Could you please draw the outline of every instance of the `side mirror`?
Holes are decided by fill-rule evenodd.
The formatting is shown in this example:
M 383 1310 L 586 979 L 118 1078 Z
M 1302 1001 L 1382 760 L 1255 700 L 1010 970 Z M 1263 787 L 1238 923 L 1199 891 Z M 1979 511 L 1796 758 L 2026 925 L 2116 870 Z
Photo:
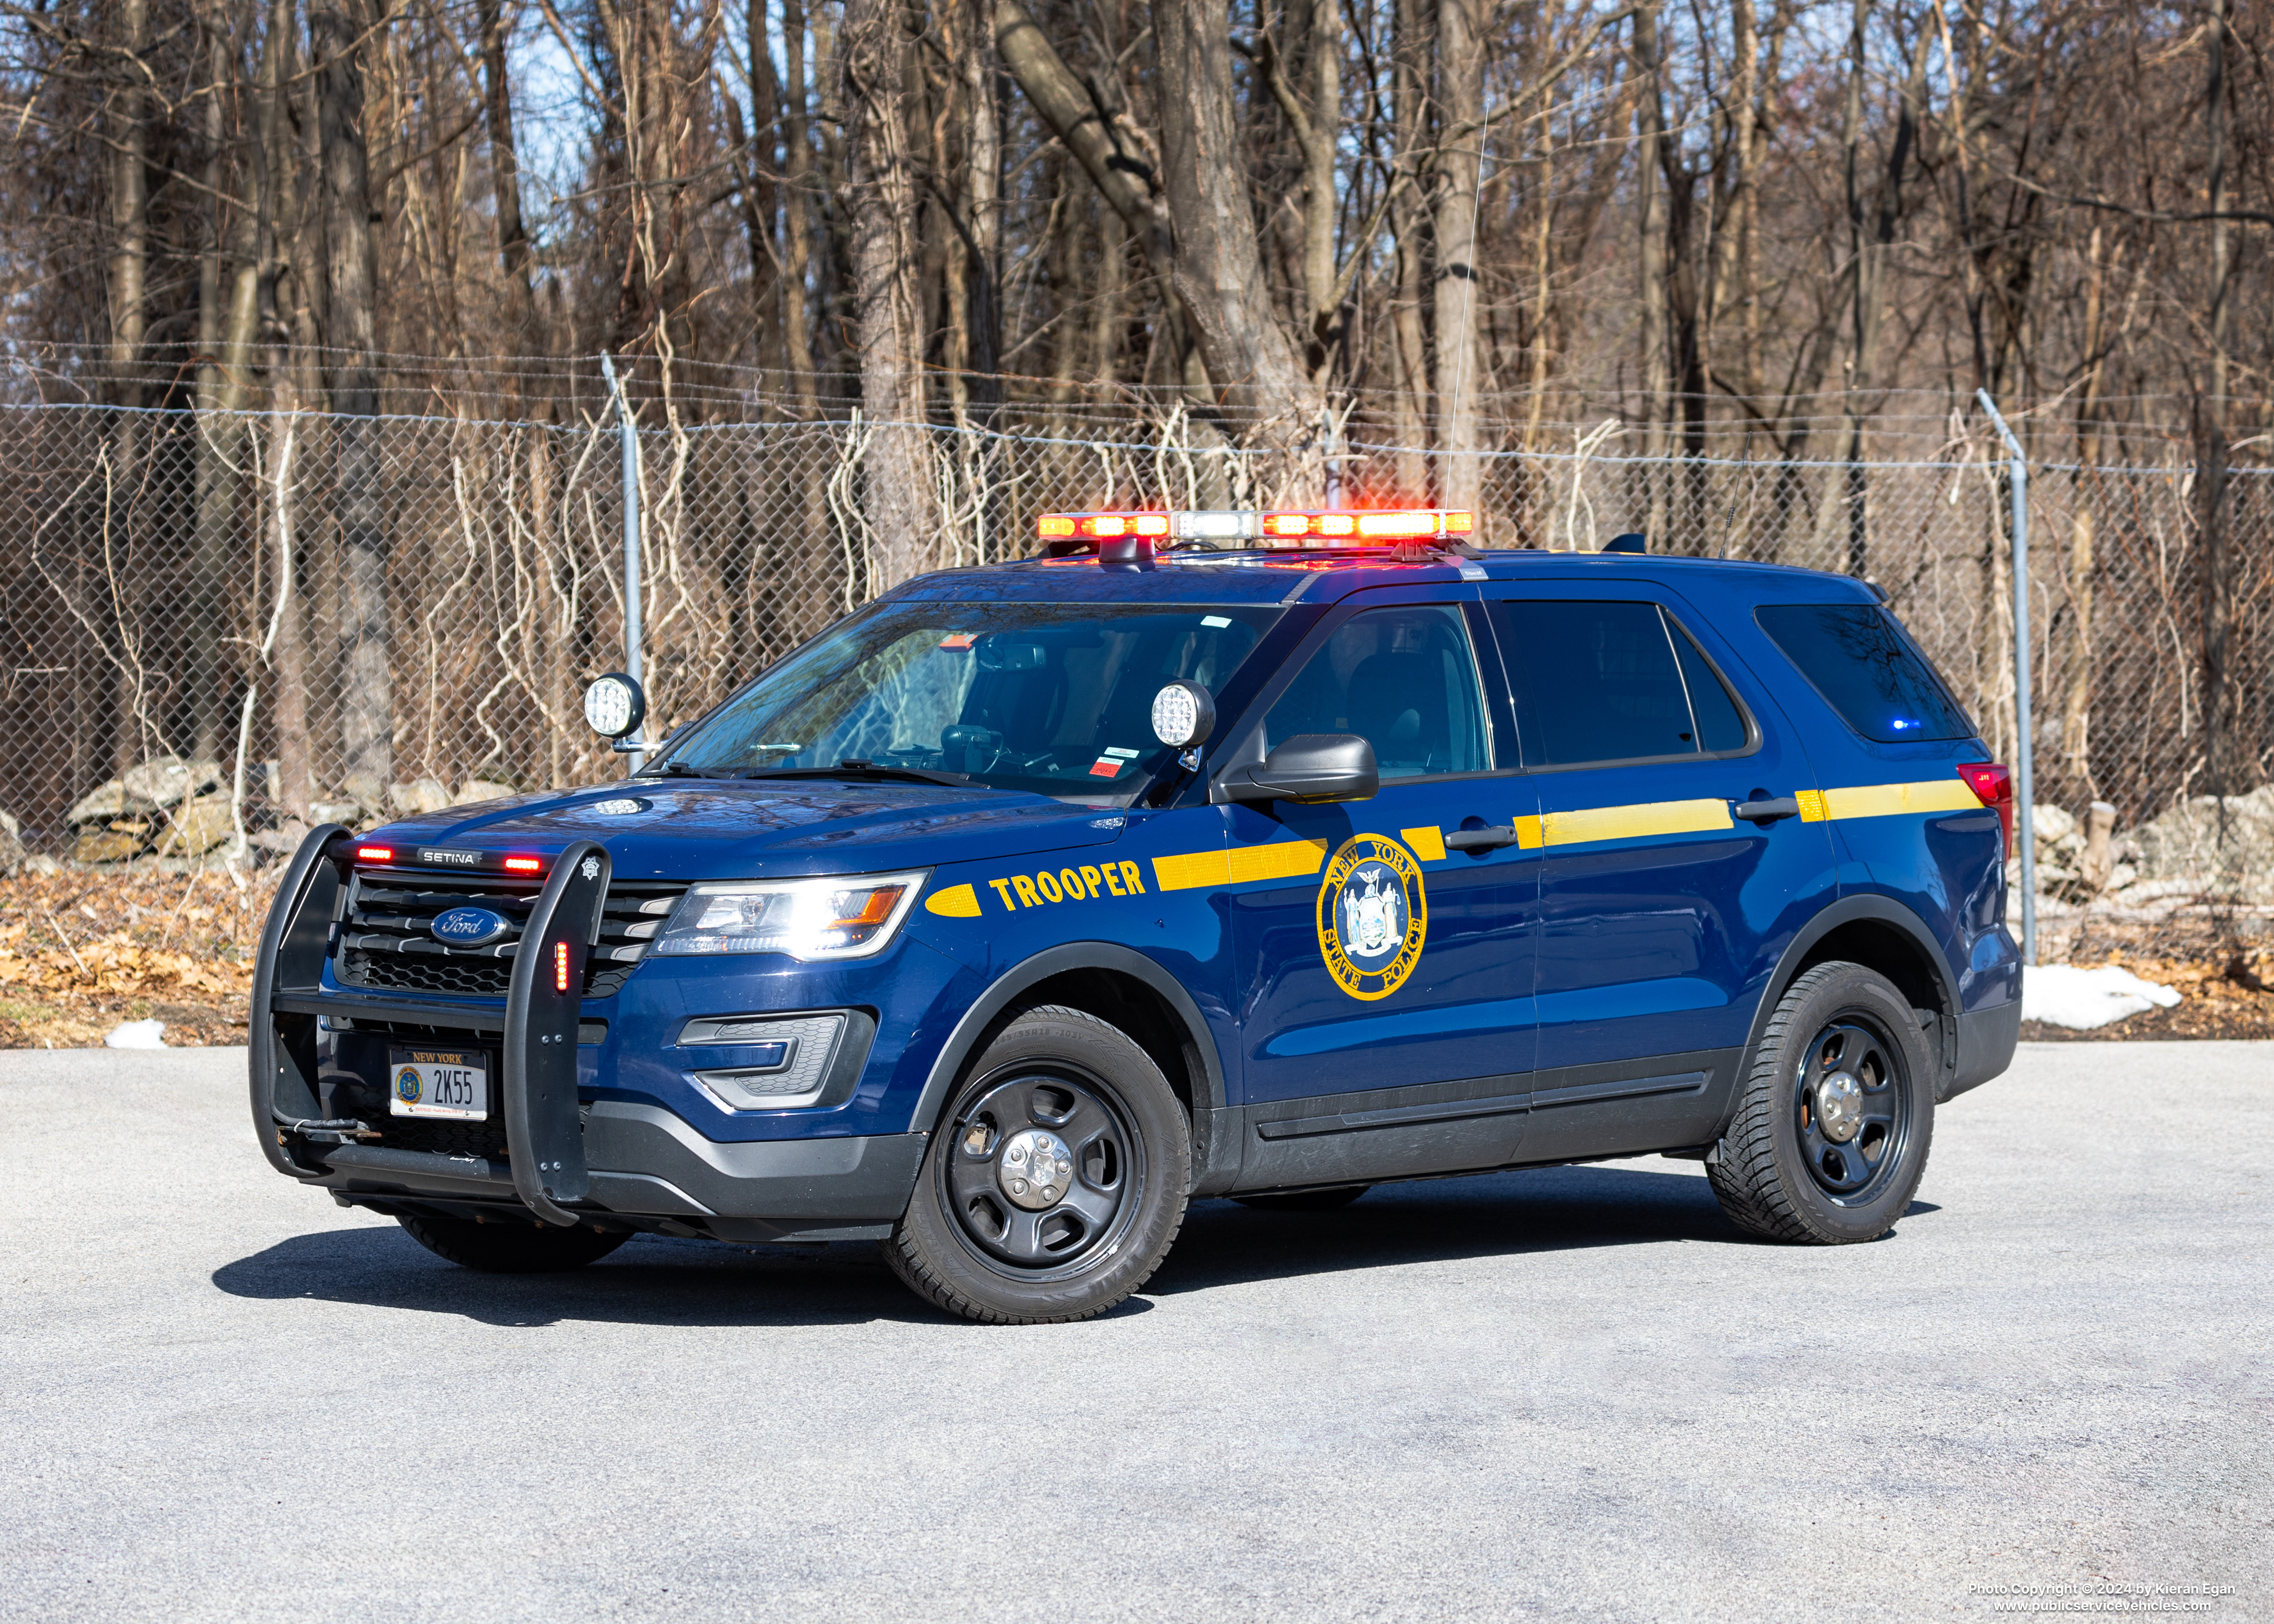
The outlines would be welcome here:
M 1272 748 L 1261 764 L 1230 771 L 1218 782 L 1227 800 L 1251 803 L 1284 800 L 1308 804 L 1364 801 L 1377 793 L 1380 783 L 1378 764 L 1372 745 L 1361 737 L 1346 734 L 1298 734 Z
M 618 671 L 601 675 L 588 686 L 584 697 L 584 710 L 589 725 L 601 736 L 613 740 L 621 739 L 636 732 L 645 717 L 646 700 L 641 686 L 634 678 Z
M 1216 718 L 1212 697 L 1206 687 L 1188 680 L 1174 680 L 1156 692 L 1151 709 L 1151 724 L 1161 743 L 1179 750 L 1191 750 L 1205 743 L 1213 733 Z

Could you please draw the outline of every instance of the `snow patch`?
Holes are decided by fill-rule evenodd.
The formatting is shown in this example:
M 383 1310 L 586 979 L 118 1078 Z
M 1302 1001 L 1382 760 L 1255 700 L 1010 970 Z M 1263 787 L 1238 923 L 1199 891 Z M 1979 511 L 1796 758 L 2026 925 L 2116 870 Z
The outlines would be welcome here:
M 2180 995 L 2174 989 L 2143 980 L 2119 965 L 2081 966 L 2057 965 L 2028 967 L 2023 974 L 2023 1019 L 2078 1030 L 2092 1030 L 2156 1007 L 2171 1008 L 2180 1003 Z
M 154 1019 L 124 1023 L 111 1031 L 103 1041 L 109 1048 L 135 1049 L 157 1049 L 168 1047 L 162 1040 L 164 1022 Z

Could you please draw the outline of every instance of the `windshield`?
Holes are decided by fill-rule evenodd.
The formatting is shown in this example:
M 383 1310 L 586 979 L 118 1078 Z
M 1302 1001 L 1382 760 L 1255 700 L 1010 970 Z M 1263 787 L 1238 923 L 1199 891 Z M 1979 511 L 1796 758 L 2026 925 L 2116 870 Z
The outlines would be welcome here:
M 651 771 L 690 771 L 730 775 L 858 765 L 966 775 L 973 783 L 1092 801 L 1126 801 L 1175 754 L 1153 735 L 1149 708 L 1162 685 L 1183 678 L 1217 692 L 1280 612 L 1278 608 L 930 603 L 898 605 L 849 620 L 761 676 L 675 743 Z

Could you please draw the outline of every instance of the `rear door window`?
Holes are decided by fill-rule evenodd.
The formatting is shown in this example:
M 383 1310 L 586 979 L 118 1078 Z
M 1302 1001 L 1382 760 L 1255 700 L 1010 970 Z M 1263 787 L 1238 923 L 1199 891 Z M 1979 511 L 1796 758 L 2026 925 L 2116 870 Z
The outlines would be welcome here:
M 1869 741 L 1885 743 L 1962 740 L 1975 735 L 1971 721 L 1892 615 L 1879 605 L 1852 604 L 1766 605 L 1756 610 L 1756 622 L 1849 726 Z
M 1684 631 L 1654 603 L 1541 600 L 1496 601 L 1490 607 L 1515 702 L 1524 764 L 1529 768 L 1555 768 L 1742 752 L 1752 736 L 1738 702 Z

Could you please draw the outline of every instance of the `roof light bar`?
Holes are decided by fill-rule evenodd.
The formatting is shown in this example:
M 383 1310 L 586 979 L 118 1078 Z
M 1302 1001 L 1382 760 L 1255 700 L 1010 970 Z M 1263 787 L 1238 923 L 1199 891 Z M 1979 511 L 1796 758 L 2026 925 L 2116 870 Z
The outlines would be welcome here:
M 1277 512 L 1250 510 L 1180 510 L 1126 513 L 1045 514 L 1037 520 L 1036 537 L 1043 540 L 1107 539 L 1132 536 L 1199 540 L 1254 540 L 1265 546 L 1344 546 L 1471 535 L 1476 527 L 1472 511 L 1399 509 L 1375 511 Z

